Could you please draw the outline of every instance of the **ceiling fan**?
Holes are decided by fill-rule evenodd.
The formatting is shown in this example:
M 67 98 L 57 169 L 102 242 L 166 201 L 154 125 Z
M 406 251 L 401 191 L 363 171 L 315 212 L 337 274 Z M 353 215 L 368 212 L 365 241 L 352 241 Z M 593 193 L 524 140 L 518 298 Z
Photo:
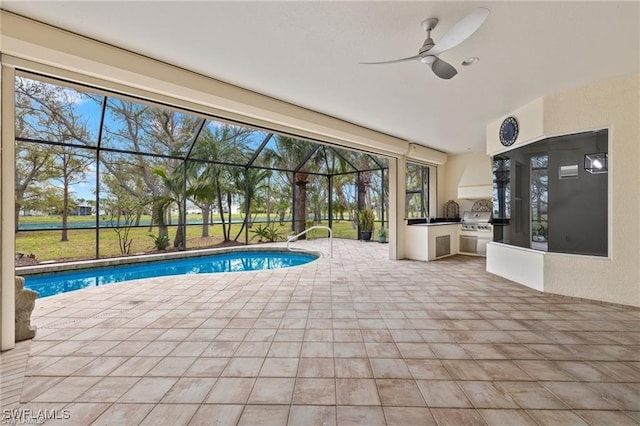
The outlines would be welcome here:
M 454 47 L 461 43 L 473 34 L 482 24 L 490 13 L 489 9 L 479 7 L 466 16 L 444 34 L 436 45 L 431 37 L 431 31 L 435 28 L 438 23 L 438 18 L 428 18 L 422 22 L 422 27 L 427 33 L 427 37 L 417 55 L 400 59 L 378 62 L 361 62 L 361 64 L 384 64 L 401 62 L 413 60 L 417 60 L 430 66 L 434 73 L 439 77 L 443 79 L 450 79 L 457 74 L 457 70 L 450 64 L 438 57 L 441 53 Z

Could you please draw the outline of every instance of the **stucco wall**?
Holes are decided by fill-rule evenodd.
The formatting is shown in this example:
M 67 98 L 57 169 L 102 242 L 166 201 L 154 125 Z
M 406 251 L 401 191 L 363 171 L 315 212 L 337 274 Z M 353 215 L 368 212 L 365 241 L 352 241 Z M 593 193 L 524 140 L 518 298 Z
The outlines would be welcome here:
M 609 127 L 609 157 L 610 227 L 609 232 L 610 250 L 608 259 L 554 254 L 545 257 L 545 290 L 554 293 L 577 296 L 617 303 L 640 306 L 640 154 L 640 74 L 600 83 L 569 92 L 544 97 L 544 132 L 548 135 L 571 133 L 598 128 Z

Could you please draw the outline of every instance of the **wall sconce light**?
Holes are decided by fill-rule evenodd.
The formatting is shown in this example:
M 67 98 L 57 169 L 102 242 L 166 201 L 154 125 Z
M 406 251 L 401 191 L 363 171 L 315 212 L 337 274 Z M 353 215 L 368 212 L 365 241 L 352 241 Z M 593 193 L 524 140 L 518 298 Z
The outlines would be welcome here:
M 608 171 L 608 153 L 603 152 L 601 153 L 586 154 L 584 158 L 584 167 L 587 172 L 592 174 L 607 173 Z

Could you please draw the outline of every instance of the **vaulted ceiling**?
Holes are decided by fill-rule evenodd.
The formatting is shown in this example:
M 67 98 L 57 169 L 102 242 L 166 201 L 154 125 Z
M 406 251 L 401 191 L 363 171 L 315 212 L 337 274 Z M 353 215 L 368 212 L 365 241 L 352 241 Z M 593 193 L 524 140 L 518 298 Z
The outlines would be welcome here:
M 640 72 L 640 2 L 479 2 L 455 1 L 321 2 L 169 1 L 147 2 L 125 1 L 4 1 L 3 9 L 218 79 L 413 142 L 453 154 L 484 150 L 486 124 L 541 96 Z M 468 39 L 439 57 L 457 67 L 458 75 L 449 81 L 436 77 L 426 65 L 416 61 L 383 65 L 362 65 L 358 62 L 393 59 L 415 55 L 426 36 L 420 22 L 433 16 L 441 20 L 431 34 L 436 43 L 456 23 L 477 7 L 489 8 L 491 13 L 479 30 Z M 461 66 L 462 60 L 474 56 L 481 58 L 474 66 Z

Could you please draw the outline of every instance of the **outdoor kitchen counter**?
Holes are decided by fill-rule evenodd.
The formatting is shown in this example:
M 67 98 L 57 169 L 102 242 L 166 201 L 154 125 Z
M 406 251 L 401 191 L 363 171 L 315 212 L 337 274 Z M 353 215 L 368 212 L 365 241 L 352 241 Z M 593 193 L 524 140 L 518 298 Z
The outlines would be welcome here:
M 458 231 L 460 226 L 460 222 L 436 222 L 434 223 L 422 223 L 409 225 L 405 225 L 405 257 L 412 260 L 431 261 L 458 253 Z
M 406 226 L 435 226 L 454 225 L 458 225 L 461 223 L 459 222 L 435 222 L 433 223 L 420 223 L 408 225 Z

